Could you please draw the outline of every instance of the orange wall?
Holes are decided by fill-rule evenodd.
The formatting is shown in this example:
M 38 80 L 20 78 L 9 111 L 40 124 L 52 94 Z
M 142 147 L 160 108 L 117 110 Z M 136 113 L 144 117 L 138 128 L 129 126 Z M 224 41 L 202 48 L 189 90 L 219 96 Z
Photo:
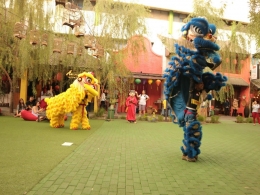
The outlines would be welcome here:
M 138 56 L 133 56 L 131 55 L 132 51 L 132 47 L 130 42 L 135 42 L 135 41 L 139 42 L 138 38 L 141 38 L 138 36 L 134 36 L 128 41 L 128 45 L 127 46 L 124 50 L 125 53 L 126 51 L 128 55 L 126 60 L 125 61 L 126 67 L 132 72 L 145 73 L 158 74 L 162 74 L 162 56 L 157 54 L 152 51 L 152 47 L 151 43 L 147 38 L 143 37 L 144 47 L 145 45 L 145 50 L 139 52 Z

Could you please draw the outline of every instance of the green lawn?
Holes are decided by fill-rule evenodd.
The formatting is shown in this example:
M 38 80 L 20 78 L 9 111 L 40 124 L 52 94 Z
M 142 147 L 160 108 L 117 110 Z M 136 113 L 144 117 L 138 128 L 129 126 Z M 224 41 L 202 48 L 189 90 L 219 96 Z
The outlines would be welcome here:
M 70 154 L 85 140 L 105 122 L 101 120 L 91 120 L 90 123 L 92 128 L 90 131 L 84 130 L 76 130 L 78 131 L 69 130 L 69 126 L 70 118 L 65 124 L 65 128 L 51 128 L 47 121 L 38 122 L 30 121 L 25 121 L 21 119 L 7 116 L 0 116 L 0 166 L 1 164 L 0 173 L 0 195 L 16 195 L 27 192 L 66 157 Z M 60 145 L 65 142 L 73 142 L 73 146 L 62 146 Z

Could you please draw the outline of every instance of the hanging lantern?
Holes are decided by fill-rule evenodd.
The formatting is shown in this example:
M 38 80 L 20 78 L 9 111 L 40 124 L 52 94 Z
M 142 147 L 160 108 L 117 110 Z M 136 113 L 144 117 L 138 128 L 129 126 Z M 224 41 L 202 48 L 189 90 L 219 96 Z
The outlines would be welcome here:
M 229 58 L 226 58 L 226 63 L 229 63 Z
M 135 82 L 137 85 L 137 89 L 138 91 L 138 86 L 141 82 L 141 80 L 137 78 L 136 80 L 135 78 Z
M 30 43 L 31 45 L 35 45 L 38 44 L 39 40 L 39 31 L 37 30 L 31 30 L 30 33 Z
M 77 54 L 81 56 L 83 52 L 83 48 L 81 47 L 79 47 L 78 50 Z
M 84 40 L 84 46 L 86 49 L 91 48 L 92 48 L 92 47 L 95 42 L 95 38 L 93 36 L 89 35 L 85 35 Z
M 80 37 L 85 35 L 85 27 L 83 26 L 75 26 L 75 33 L 74 33 L 76 37 Z
M 160 87 L 161 81 L 162 80 L 157 79 L 156 81 L 157 89 L 158 90 L 159 85 Z
M 56 6 L 60 4 L 64 6 L 65 7 L 66 0 L 55 0 L 55 2 Z
M 75 43 L 68 43 L 67 50 L 67 54 L 74 54 Z
M 58 74 L 57 72 L 56 79 L 59 81 L 63 80 L 62 79 L 62 73 L 60 71 Z
M 135 78 L 135 83 L 138 84 L 142 83 L 141 82 L 141 80 L 137 78 L 136 80 Z
M 253 98 L 254 96 L 254 94 L 250 94 L 250 98 Z
M 26 25 L 20 22 L 16 22 L 14 28 L 14 37 L 16 37 L 20 39 L 25 38 L 27 27 Z
M 100 57 L 104 56 L 104 50 L 101 45 L 97 44 L 96 43 L 96 49 L 94 50 L 93 55 L 93 56 Z M 92 45 L 92 48 L 94 48 L 95 46 L 93 47 Z
M 65 8 L 63 12 L 62 23 L 64 25 L 71 27 L 72 29 L 76 26 L 80 26 L 82 19 L 81 13 L 78 6 L 73 3 L 68 2 L 65 4 Z
M 62 47 L 62 39 L 56 38 L 54 40 L 53 50 L 54 54 L 55 52 L 60 53 L 61 53 Z
M 148 83 L 150 86 L 153 82 L 153 80 L 151 79 L 150 80 L 149 78 Z M 151 88 L 152 90 L 152 85 Z
M 159 87 L 161 83 L 161 80 L 157 79 L 156 82 L 157 86 Z
M 45 46 L 47 46 L 48 40 L 48 33 L 47 35 L 46 33 L 42 35 L 42 40 L 41 44 Z
M 144 89 L 144 85 L 145 85 L 147 80 L 145 79 L 144 78 L 142 82 L 143 86 L 143 91 Z

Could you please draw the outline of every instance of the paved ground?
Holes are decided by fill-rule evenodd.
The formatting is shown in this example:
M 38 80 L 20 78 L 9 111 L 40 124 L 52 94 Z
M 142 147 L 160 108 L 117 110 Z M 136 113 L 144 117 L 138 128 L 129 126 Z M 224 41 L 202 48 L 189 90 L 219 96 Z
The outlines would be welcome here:
M 247 194 L 260 194 L 260 162 L 259 158 L 260 150 L 260 126 L 254 126 L 251 124 L 236 124 L 233 117 L 221 117 L 222 124 L 207 124 L 203 125 L 203 136 L 201 150 L 202 152 L 198 161 L 194 163 L 181 160 L 181 156 L 180 147 L 183 134 L 181 129 L 169 122 L 150 123 L 145 121 L 141 121 L 136 124 L 130 124 L 123 120 L 114 120 L 107 122 L 87 139 L 70 155 L 59 164 L 28 193 L 28 195 L 123 195 L 204 195 L 221 194 L 225 195 L 234 194 L 238 195 Z

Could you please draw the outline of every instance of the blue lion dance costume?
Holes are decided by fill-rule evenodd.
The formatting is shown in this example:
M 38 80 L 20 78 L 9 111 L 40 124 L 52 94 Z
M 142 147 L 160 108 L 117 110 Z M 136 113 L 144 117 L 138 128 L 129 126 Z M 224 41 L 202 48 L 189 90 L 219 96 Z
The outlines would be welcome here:
M 202 128 L 200 122 L 196 120 L 197 111 L 197 107 L 200 106 L 200 100 L 202 92 L 207 96 L 202 100 L 205 101 L 206 99 L 211 100 L 212 96 L 207 93 L 211 90 L 220 90 L 222 86 L 225 86 L 227 79 L 226 77 L 219 73 L 213 74 L 209 72 L 203 72 L 204 67 L 208 67 L 212 70 L 216 69 L 221 63 L 221 59 L 217 51 L 221 48 L 215 43 L 216 39 L 214 35 L 216 31 L 216 26 L 213 24 L 209 24 L 205 18 L 192 18 L 186 25 L 181 28 L 182 34 L 181 41 L 175 45 L 177 56 L 173 57 L 169 63 L 170 67 L 166 69 L 163 76 L 165 79 L 164 88 L 165 86 L 164 92 L 166 99 L 171 108 L 171 115 L 174 123 L 175 123 L 182 127 L 184 132 L 183 146 L 180 147 L 183 154 L 182 159 L 191 162 L 197 161 L 200 150 L 202 135 Z

